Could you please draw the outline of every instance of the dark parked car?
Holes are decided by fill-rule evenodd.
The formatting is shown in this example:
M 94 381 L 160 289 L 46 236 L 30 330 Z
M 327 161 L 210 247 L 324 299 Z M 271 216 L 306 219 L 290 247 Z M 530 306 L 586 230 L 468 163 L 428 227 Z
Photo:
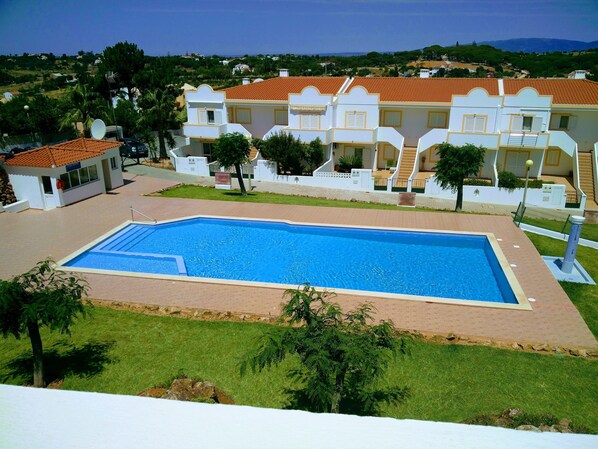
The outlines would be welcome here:
M 123 143 L 120 149 L 120 156 L 124 157 L 137 159 L 136 158 L 148 157 L 148 150 L 145 144 L 139 140 L 134 138 L 124 138 L 119 140 Z

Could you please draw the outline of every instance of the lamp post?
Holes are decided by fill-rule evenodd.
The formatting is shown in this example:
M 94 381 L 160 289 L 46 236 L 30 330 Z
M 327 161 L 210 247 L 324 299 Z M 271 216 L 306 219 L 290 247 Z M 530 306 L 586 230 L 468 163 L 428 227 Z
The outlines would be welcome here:
M 529 173 L 530 170 L 533 165 L 533 160 L 529 159 L 525 162 L 526 170 L 526 177 L 524 191 L 522 203 L 522 210 L 525 206 L 526 196 L 528 187 Z
M 32 142 L 33 140 L 33 136 L 31 122 L 29 112 L 30 108 L 29 105 L 25 104 L 23 108 L 26 113 L 27 117 L 27 122 L 30 134 L 30 138 Z

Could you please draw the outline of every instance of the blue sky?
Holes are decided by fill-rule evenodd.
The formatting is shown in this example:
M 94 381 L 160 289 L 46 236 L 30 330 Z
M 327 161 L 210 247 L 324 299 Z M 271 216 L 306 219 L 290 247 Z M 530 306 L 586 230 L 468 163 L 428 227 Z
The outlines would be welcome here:
M 588 41 L 598 40 L 598 0 L 311 0 L 220 0 L 216 1 L 94 0 L 0 0 L 0 54 L 48 52 L 74 54 L 79 50 L 101 52 L 105 47 L 124 40 L 135 43 L 149 55 L 196 53 L 209 55 L 248 54 L 354 52 L 409 50 L 435 44 L 443 45 L 525 37 L 555 38 Z

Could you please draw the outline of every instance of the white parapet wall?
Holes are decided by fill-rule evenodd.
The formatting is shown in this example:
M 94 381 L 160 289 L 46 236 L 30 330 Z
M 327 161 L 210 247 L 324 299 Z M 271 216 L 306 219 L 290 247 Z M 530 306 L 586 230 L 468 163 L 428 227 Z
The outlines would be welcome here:
M 124 449 L 191 448 L 238 449 L 272 449 L 276 448 L 295 449 L 353 449 L 376 448 L 428 449 L 432 448 L 453 449 L 471 448 L 482 449 L 588 449 L 598 447 L 598 436 L 547 432 L 539 433 L 491 427 L 450 423 L 341 415 L 227 405 L 207 404 L 130 396 L 43 389 L 0 385 L 0 448 L 28 448 L 61 449 L 65 448 Z
M 276 162 L 264 160 L 258 160 L 254 172 L 254 179 L 257 181 L 264 181 L 284 183 L 303 186 L 331 188 L 349 190 L 370 191 L 374 191 L 374 182 L 371 169 L 355 169 L 350 173 L 341 173 L 316 171 L 313 176 L 278 175 L 276 167 Z
M 487 203 L 491 204 L 518 205 L 523 199 L 524 189 L 515 189 L 511 190 L 490 186 L 473 186 L 465 185 L 463 188 L 463 200 L 466 201 Z M 546 184 L 541 188 L 528 188 L 526 196 L 526 204 L 547 208 L 561 209 L 565 208 L 566 196 L 566 189 L 564 185 L 550 184 Z M 457 194 L 449 189 L 442 189 L 433 177 L 426 181 L 425 195 L 433 197 L 452 199 L 456 199 Z
M 26 210 L 30 208 L 29 201 L 27 200 L 20 200 L 22 201 L 17 201 L 8 205 L 2 206 L 0 203 L 0 212 L 4 212 L 3 211 L 15 213 L 20 212 Z

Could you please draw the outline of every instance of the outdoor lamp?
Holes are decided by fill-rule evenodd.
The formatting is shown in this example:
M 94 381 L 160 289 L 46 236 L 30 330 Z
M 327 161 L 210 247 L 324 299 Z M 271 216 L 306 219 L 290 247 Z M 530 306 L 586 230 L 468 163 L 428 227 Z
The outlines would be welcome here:
M 529 173 L 530 170 L 533 165 L 533 160 L 529 159 L 525 162 L 526 170 L 526 177 L 524 190 L 522 202 L 522 210 L 524 210 L 525 206 L 526 196 L 528 187 Z

